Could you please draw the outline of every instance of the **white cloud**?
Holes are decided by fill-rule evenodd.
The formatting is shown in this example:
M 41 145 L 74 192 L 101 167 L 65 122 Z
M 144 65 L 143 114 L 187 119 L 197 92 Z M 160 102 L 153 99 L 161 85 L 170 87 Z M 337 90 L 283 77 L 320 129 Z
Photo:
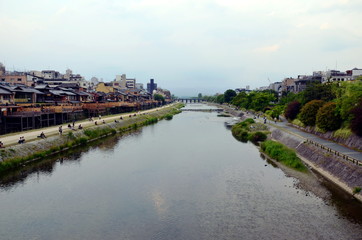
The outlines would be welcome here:
M 362 37 L 359 25 L 362 19 L 359 10 L 362 6 L 359 0 L 307 0 L 303 1 L 291 0 L 176 0 L 172 1 L 166 0 L 66 0 L 62 1 L 48 0 L 14 0 L 0 3 L 0 36 L 8 36 L 0 39 L 2 60 L 11 65 L 40 70 L 44 68 L 52 67 L 64 72 L 66 66 L 78 70 L 88 78 L 94 75 L 110 80 L 117 74 L 124 73 L 135 75 L 139 81 L 143 82 L 153 76 L 160 85 L 169 89 L 186 86 L 218 88 L 221 93 L 224 85 L 238 87 L 248 85 L 255 87 L 265 84 L 268 75 L 276 82 L 285 76 L 303 74 L 322 69 L 339 59 L 343 59 L 344 66 L 362 67 L 358 58 L 362 53 L 359 42 Z

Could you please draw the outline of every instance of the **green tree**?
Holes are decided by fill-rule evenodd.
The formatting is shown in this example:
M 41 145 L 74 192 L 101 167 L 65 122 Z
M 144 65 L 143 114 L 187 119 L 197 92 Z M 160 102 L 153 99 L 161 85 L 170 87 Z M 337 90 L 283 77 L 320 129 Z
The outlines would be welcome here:
M 258 111 L 265 111 L 266 107 L 268 107 L 271 103 L 276 101 L 275 95 L 269 92 L 254 92 L 248 95 L 250 103 L 250 104 L 249 108 Z
M 351 124 L 351 128 L 352 132 L 353 132 L 357 135 L 362 137 L 362 99 L 361 99 L 358 105 L 351 110 L 352 117 Z
M 279 100 L 279 104 L 282 105 L 286 105 L 291 102 L 296 101 L 299 96 L 299 95 L 292 92 L 282 92 L 282 95 L 280 99 Z
M 303 105 L 310 101 L 315 100 L 331 101 L 336 97 L 335 93 L 332 89 L 332 85 L 330 84 L 313 83 L 308 85 L 308 86 L 305 90 L 301 92 L 300 100 L 302 104 Z
M 340 113 L 342 120 L 346 121 L 350 121 L 351 120 L 353 116 L 352 117 L 351 109 L 352 109 L 358 105 L 362 98 L 362 82 L 360 81 L 356 81 L 354 82 L 345 82 L 339 85 L 339 95 L 337 101 L 336 99 L 338 111 L 340 112 Z
M 223 104 L 225 102 L 224 95 L 225 94 L 221 94 L 217 96 L 215 101 L 220 104 Z
M 339 115 L 338 111 L 336 111 L 336 103 L 332 102 L 328 102 L 323 105 L 318 111 L 316 119 L 316 125 L 321 129 L 327 131 L 331 131 L 336 130 L 340 127 L 341 123 L 341 119 Z
M 202 98 L 202 94 L 200 92 L 198 95 L 199 100 L 200 99 Z
M 226 103 L 230 103 L 235 96 L 237 95 L 235 91 L 231 89 L 229 89 L 225 91 L 224 94 L 224 100 Z
M 319 109 L 319 108 L 323 106 L 324 102 L 325 101 L 319 100 L 312 100 L 304 105 L 301 110 L 298 119 L 304 124 L 308 126 L 314 126 L 316 121 L 316 116 Z
M 249 107 L 250 102 L 249 101 L 248 95 L 244 92 L 240 92 L 237 96 L 234 97 L 231 103 L 236 106 L 248 109 Z
M 161 94 L 154 94 L 154 100 L 159 101 L 161 101 L 163 104 L 165 101 L 164 95 L 163 97 Z

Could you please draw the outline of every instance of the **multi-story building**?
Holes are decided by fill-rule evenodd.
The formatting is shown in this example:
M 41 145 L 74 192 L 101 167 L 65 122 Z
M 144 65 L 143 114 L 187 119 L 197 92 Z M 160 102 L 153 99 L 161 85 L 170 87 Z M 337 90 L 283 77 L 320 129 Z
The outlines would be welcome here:
M 312 76 L 308 76 L 302 75 L 298 76 L 298 79 L 294 82 L 295 86 L 294 92 L 297 93 L 298 93 L 305 90 L 306 89 L 308 85 L 315 83 L 321 83 L 322 81 L 322 75 L 319 74 L 315 72 Z
M 294 92 L 295 90 L 295 81 L 298 80 L 293 78 L 289 77 L 291 78 L 285 78 L 282 82 L 281 87 L 281 91 L 284 92 Z
M 136 80 L 135 78 L 131 78 L 127 79 L 126 76 L 126 74 L 121 74 L 123 75 L 116 75 L 116 78 L 114 82 L 113 80 L 113 85 L 115 88 L 124 89 L 135 89 L 136 87 Z
M 153 91 L 157 89 L 157 85 L 158 84 L 154 83 L 154 79 L 150 79 L 150 83 L 147 83 L 147 91 L 151 94 L 153 94 Z

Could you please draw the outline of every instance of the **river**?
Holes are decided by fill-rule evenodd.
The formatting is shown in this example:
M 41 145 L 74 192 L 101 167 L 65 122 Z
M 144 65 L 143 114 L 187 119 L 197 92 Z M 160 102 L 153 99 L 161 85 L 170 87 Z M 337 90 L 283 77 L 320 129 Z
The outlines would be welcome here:
M 242 143 L 235 140 L 224 124 L 227 118 L 218 116 L 213 112 L 184 112 L 177 115 L 170 121 L 165 120 L 127 135 L 108 138 L 79 151 L 38 163 L 3 177 L 0 183 L 0 239 L 45 239 L 138 239 L 182 240 L 219 239 L 362 239 L 362 206 L 326 183 L 321 185 L 332 195 L 327 199 L 323 199 L 308 191 L 297 186 L 297 179 L 288 176 L 280 169 L 265 161 L 261 156 L 257 147 L 250 143 Z M 211 108 L 200 104 L 188 104 L 188 108 Z

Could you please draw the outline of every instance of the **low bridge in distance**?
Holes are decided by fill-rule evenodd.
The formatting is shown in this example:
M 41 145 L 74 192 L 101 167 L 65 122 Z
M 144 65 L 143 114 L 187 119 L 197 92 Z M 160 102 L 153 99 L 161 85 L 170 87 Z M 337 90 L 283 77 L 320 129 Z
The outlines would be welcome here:
M 186 109 L 182 108 L 181 111 L 196 111 L 201 112 L 199 111 L 204 112 L 221 112 L 225 110 L 220 108 L 212 109 Z
M 179 98 L 174 100 L 177 102 L 182 102 L 189 103 L 187 102 L 192 103 L 198 103 L 203 102 L 203 100 L 199 98 Z

